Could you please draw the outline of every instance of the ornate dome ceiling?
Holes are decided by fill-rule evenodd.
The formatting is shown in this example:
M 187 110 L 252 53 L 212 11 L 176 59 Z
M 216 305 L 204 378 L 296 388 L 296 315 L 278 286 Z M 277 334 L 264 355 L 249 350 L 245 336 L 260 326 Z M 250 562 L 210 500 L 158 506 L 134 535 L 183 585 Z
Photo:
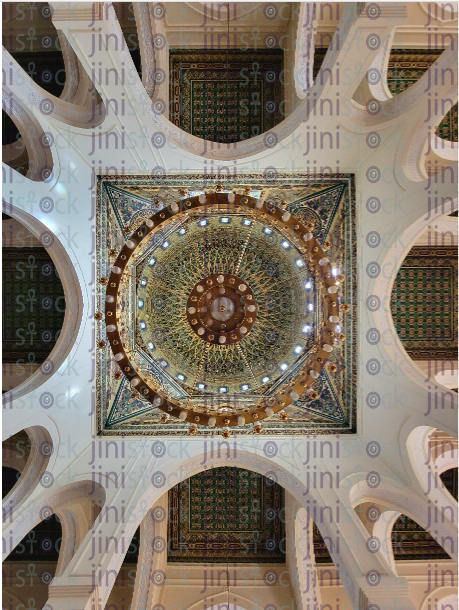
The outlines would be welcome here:
M 315 285 L 316 265 L 304 258 L 292 242 L 268 224 L 239 213 L 198 215 L 173 224 L 160 240 L 154 238 L 138 265 L 136 275 L 141 278 L 136 309 L 136 327 L 148 354 L 162 366 L 171 383 L 179 382 L 181 394 L 191 398 L 204 395 L 210 400 L 214 394 L 229 393 L 231 403 L 249 403 L 252 395 L 268 394 L 294 373 L 314 343 L 317 307 Z M 245 311 L 249 314 L 237 321 L 237 314 Z M 235 292 L 242 287 L 242 298 Z M 223 324 L 228 332 L 218 328 Z M 210 343 L 205 337 L 215 337 Z
M 182 431 L 185 425 L 192 434 L 208 431 L 208 426 L 227 427 L 236 426 L 238 430 L 261 431 L 260 421 L 270 426 L 286 425 L 298 432 L 312 423 L 348 427 L 352 411 L 352 397 L 354 347 L 350 325 L 340 320 L 340 305 L 353 300 L 355 281 L 352 241 L 353 211 L 345 174 L 341 178 L 292 183 L 281 177 L 278 184 L 263 179 L 251 186 L 214 184 L 202 191 L 197 184 L 188 189 L 141 180 L 127 180 L 118 186 L 108 181 L 101 192 L 99 218 L 100 311 L 105 310 L 106 324 L 99 335 L 99 346 L 109 348 L 100 353 L 100 398 L 105 390 L 108 404 L 99 411 L 100 430 Z M 350 274 L 340 297 L 340 274 Z M 342 341 L 352 339 L 349 350 Z

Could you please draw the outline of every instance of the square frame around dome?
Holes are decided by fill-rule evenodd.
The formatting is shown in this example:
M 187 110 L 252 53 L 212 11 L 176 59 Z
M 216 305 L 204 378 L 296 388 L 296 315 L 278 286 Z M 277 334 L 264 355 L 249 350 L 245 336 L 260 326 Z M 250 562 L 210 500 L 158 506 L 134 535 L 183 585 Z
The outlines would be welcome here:
M 343 288 L 343 301 L 350 305 L 350 311 L 343 318 L 343 332 L 346 338 L 341 348 L 334 350 L 331 361 L 338 365 L 338 372 L 333 376 L 325 370 L 316 382 L 321 395 L 314 401 L 300 399 L 286 410 L 290 419 L 286 422 L 274 417 L 263 420 L 264 433 L 277 435 L 304 434 L 351 434 L 357 431 L 357 274 L 356 213 L 354 179 L 352 174 L 330 174 L 322 175 L 297 173 L 267 175 L 251 174 L 229 180 L 227 174 L 210 177 L 203 175 L 150 177 L 146 176 L 99 176 L 97 188 L 96 223 L 96 279 L 107 275 L 112 262 L 109 253 L 110 249 L 119 250 L 126 238 L 126 234 L 158 209 L 180 199 L 180 189 L 197 192 L 205 190 L 212 192 L 219 181 L 226 188 L 240 191 L 246 186 L 251 186 L 253 192 L 265 199 L 273 199 L 278 204 L 286 200 L 285 208 L 304 221 L 315 220 L 317 229 L 314 234 L 322 245 L 327 239 L 333 243 L 327 254 L 344 272 L 346 279 Z M 161 436 L 186 434 L 189 425 L 173 418 L 166 423 L 160 421 L 162 411 L 150 405 L 131 398 L 131 390 L 125 379 L 115 380 L 114 374 L 117 367 L 108 348 L 96 352 L 96 430 L 99 435 L 118 436 L 156 435 Z M 104 287 L 96 283 L 96 310 L 104 312 Z M 252 432 L 251 426 L 235 427 L 234 434 L 247 434 Z M 97 331 L 96 341 L 106 340 L 105 329 L 101 324 Z M 127 330 L 135 350 L 136 346 L 135 330 Z M 198 427 L 198 434 L 206 435 L 214 431 L 205 427 Z M 128 311 L 134 301 L 133 297 L 125 306 Z

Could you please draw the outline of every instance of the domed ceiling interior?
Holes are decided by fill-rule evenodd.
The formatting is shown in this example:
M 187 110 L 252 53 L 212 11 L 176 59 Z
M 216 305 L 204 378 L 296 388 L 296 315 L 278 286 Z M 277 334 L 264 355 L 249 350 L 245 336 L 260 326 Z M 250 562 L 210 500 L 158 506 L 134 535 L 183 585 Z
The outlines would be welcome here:
M 329 358 L 331 368 L 324 367 L 310 389 L 282 411 L 263 420 L 263 431 L 274 433 L 323 433 L 355 431 L 355 303 L 356 287 L 354 194 L 352 176 L 346 174 L 313 178 L 305 176 L 253 176 L 242 182 L 219 179 L 209 183 L 203 175 L 184 180 L 176 176 L 164 179 L 100 177 L 97 208 L 97 278 L 108 278 L 122 247 L 154 213 L 217 191 L 222 198 L 245 193 L 254 204 L 252 210 L 239 207 L 194 207 L 170 219 L 143 241 L 122 279 L 116 314 L 122 343 L 130 359 L 155 388 L 196 415 L 193 433 L 208 434 L 207 416 L 244 416 L 256 406 L 289 390 L 307 366 L 308 359 L 317 351 L 325 314 L 320 268 L 302 247 L 263 211 L 256 213 L 257 205 L 270 205 L 311 228 L 318 245 L 326 250 L 335 275 L 344 275 L 341 300 L 349 306 L 349 312 L 341 315 L 334 349 Z M 100 323 L 96 340 L 104 349 L 97 350 L 97 412 L 98 432 L 104 434 L 176 434 L 188 431 L 190 424 L 166 413 L 133 388 L 114 359 L 105 325 Z M 107 288 L 98 283 L 98 311 L 105 311 Z M 235 426 L 236 433 L 253 433 L 253 423 Z

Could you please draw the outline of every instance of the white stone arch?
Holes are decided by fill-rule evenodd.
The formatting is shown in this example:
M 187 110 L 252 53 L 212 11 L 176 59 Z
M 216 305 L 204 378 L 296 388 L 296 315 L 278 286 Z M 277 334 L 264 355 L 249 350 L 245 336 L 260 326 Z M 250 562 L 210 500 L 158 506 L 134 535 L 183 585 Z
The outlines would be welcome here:
M 136 571 L 136 576 L 131 606 L 131 610 L 147 610 L 155 606 L 159 601 L 159 594 L 158 589 L 151 580 L 151 575 L 155 569 L 165 570 L 167 561 L 167 543 L 165 549 L 157 553 L 153 546 L 155 537 L 160 536 L 167 541 L 167 516 L 161 523 L 153 518 L 153 511 L 159 507 L 168 515 L 168 494 L 166 491 L 146 515 L 140 525 L 140 545 Z
M 300 469 L 288 464 L 281 458 L 270 459 L 261 454 L 258 447 L 230 453 L 210 458 L 201 447 L 196 446 L 193 456 L 179 464 L 166 458 L 162 460 L 152 460 L 149 472 L 151 479 L 151 485 L 138 487 L 136 493 L 124 496 L 131 499 L 128 507 L 134 519 L 104 527 L 104 523 L 110 523 L 106 517 L 110 507 L 114 500 L 112 491 L 108 494 L 106 503 L 94 525 L 94 530 L 101 528 L 109 538 L 117 541 L 115 547 L 104 551 L 98 551 L 95 560 L 101 564 L 100 569 L 105 576 L 97 590 L 101 605 L 105 606 L 122 565 L 131 540 L 146 514 L 162 495 L 181 481 L 210 468 L 229 466 L 245 469 L 271 477 L 292 495 L 299 505 L 309 512 L 315 510 L 309 505 L 312 498 L 311 491 L 302 482 Z M 356 556 L 349 547 L 345 531 L 338 530 L 340 548 L 330 549 L 334 564 L 339 566 L 348 597 L 353 600 L 358 600 L 361 575 L 372 569 L 385 569 L 378 557 L 363 550 L 356 561 Z M 92 553 L 91 540 L 87 537 L 65 572 L 52 583 L 48 603 L 52 605 L 63 603 L 66 589 L 83 570 L 85 556 Z M 316 523 L 323 538 L 334 535 L 337 526 L 324 521 Z M 328 503 L 318 492 L 316 501 L 320 503 Z M 354 532 L 361 539 L 361 531 Z M 88 597 L 87 604 L 92 603 Z
M 297 35 L 297 43 L 295 46 L 295 55 L 294 72 L 296 76 L 295 83 L 295 88 L 297 96 L 301 99 L 305 98 L 308 91 L 313 84 L 313 67 L 317 34 L 318 16 L 318 8 L 316 3 L 301 3 L 298 22 Z
M 64 34 L 61 30 L 56 30 L 65 66 L 65 83 L 59 99 L 77 108 L 84 106 L 91 86 L 91 82 Z M 5 87 L 3 93 L 3 103 L 5 110 L 10 106 L 13 113 L 12 119 L 22 136 L 27 125 L 33 124 L 38 127 L 37 119 L 29 113 L 29 108 L 11 97 L 5 97 Z M 14 167 L 25 161 L 25 156 L 20 149 L 13 150 L 10 145 L 4 145 L 2 149 L 3 161 L 10 166 L 14 162 Z M 40 146 L 37 147 L 38 138 L 29 139 L 22 137 L 18 142 L 26 146 L 28 153 L 30 148 L 29 161 L 39 152 L 45 161 L 47 150 Z M 56 99 L 37 83 L 35 83 L 42 95 L 50 99 Z M 39 173 L 35 167 L 35 176 L 31 176 L 31 169 L 29 167 L 28 178 L 35 180 Z M 52 159 L 48 159 L 48 166 L 52 166 Z M 13 66 L 13 71 L 19 71 L 19 67 Z M 7 74 L 11 79 L 11 73 Z
M 162 115 L 156 116 L 151 109 L 151 104 L 143 104 L 146 117 L 160 128 L 161 132 L 175 145 L 199 157 L 224 161 L 229 161 L 237 158 L 242 159 L 258 153 L 265 153 L 270 151 L 265 142 L 265 133 L 241 142 L 226 144 L 221 144 L 202 139 L 185 132 Z M 306 99 L 292 114 L 271 130 L 276 136 L 279 143 L 290 135 L 303 123 L 306 104 Z M 106 18 L 110 28 L 110 32 L 114 33 L 118 40 L 123 40 L 123 34 L 115 12 L 111 5 L 107 5 Z M 134 82 L 132 86 L 138 99 L 150 98 L 152 87 L 151 83 L 142 83 L 135 70 Z M 132 70 L 134 66 L 130 53 L 127 49 L 118 49 L 119 59 Z M 158 65 L 153 54 L 148 62 L 150 66 Z M 151 20 L 152 32 L 156 32 L 156 25 L 155 20 Z
M 394 574 L 397 574 L 397 571 L 394 554 L 392 550 L 392 536 L 393 528 L 397 520 L 401 516 L 402 512 L 387 510 L 383 510 L 381 517 L 375 524 L 372 533 L 372 535 L 382 541 L 380 553 Z
M 84 476 L 76 477 L 73 482 L 58 489 L 52 488 L 42 493 L 35 499 L 28 503 L 23 503 L 12 522 L 4 522 L 3 533 L 3 561 L 8 556 L 25 536 L 44 519 L 55 513 L 59 518 L 67 512 L 72 513 L 75 505 L 88 502 L 88 496 L 93 501 L 98 502 L 103 506 L 106 500 L 105 488 Z M 74 546 L 78 543 L 82 543 L 87 536 L 87 530 L 98 521 L 97 517 L 92 523 L 86 524 L 76 521 L 75 516 L 82 515 L 81 511 L 68 517 L 64 515 L 63 534 L 65 530 L 71 537 L 62 550 L 64 555 L 60 563 L 61 572 L 65 571 L 75 552 Z
M 323 84 L 316 82 L 309 88 L 306 96 L 292 113 L 268 132 L 274 136 L 278 144 L 274 147 L 268 146 L 265 140 L 265 133 L 236 143 L 228 144 L 221 144 L 205 140 L 184 132 L 162 115 L 156 115 L 151 111 L 150 94 L 153 86 L 147 82 L 143 84 L 135 71 L 132 87 L 133 95 L 140 100 L 144 99 L 149 101 L 142 104 L 146 119 L 159 128 L 170 142 L 181 149 L 205 159 L 213 159 L 223 161 L 231 161 L 259 154 L 265 154 L 281 150 L 280 144 L 305 122 L 305 117 L 312 113 L 318 100 L 327 95 L 328 85 L 327 78 Z M 347 37 L 354 37 L 361 11 L 357 3 L 349 5 L 350 14 L 342 17 L 340 23 L 340 33 L 341 47 Z M 105 18 L 105 25 L 109 33 L 115 35 L 118 40 L 123 40 L 123 34 L 114 9 L 111 5 L 106 5 Z M 327 53 L 322 69 L 332 70 L 341 53 L 346 54 L 342 49 Z M 116 62 L 121 61 L 132 70 L 134 66 L 129 50 L 125 49 L 118 49 Z M 161 20 L 150 19 L 152 34 L 161 33 Z M 158 66 L 160 62 L 156 59 L 156 54 L 151 50 L 149 62 L 149 66 Z M 86 57 L 87 69 L 90 69 L 89 61 Z M 117 62 L 111 64 L 116 68 Z
M 438 218 L 445 215 L 445 210 L 439 210 L 433 211 L 428 223 L 425 219 L 426 210 L 421 208 L 414 214 L 409 214 L 412 220 L 410 224 L 404 223 L 406 227 L 387 251 L 382 259 L 377 261 L 383 272 L 370 284 L 365 295 L 364 299 L 372 295 L 384 295 L 381 305 L 376 311 L 366 311 L 370 325 L 380 331 L 382 337 L 389 337 L 391 341 L 384 340 L 379 343 L 378 347 L 382 354 L 390 361 L 395 361 L 399 370 L 425 392 L 426 399 L 428 392 L 425 373 L 419 368 L 406 351 L 397 333 L 391 311 L 390 303 L 393 287 L 399 270 L 408 253 L 417 240 L 425 231 L 427 224 L 433 222 Z M 447 418 L 447 423 L 451 426 L 448 432 L 457 433 L 457 422 L 455 416 L 442 416 Z M 457 209 L 458 202 L 456 197 L 453 203 L 453 209 Z M 440 196 L 443 193 L 439 187 Z M 414 197 L 415 193 L 408 195 Z M 390 272 L 385 271 L 389 268 Z M 411 424 L 415 427 L 416 423 Z
M 93 109 L 86 103 L 86 96 L 83 89 L 90 86 L 90 80 L 82 65 L 78 62 L 78 67 L 81 73 L 76 91 L 71 89 L 63 92 L 73 95 L 72 101 L 67 101 L 63 97 L 57 98 L 46 91 L 36 83 L 32 79 L 21 67 L 8 51 L 3 48 L 2 61 L 4 73 L 8 75 L 8 85 L 2 85 L 7 92 L 12 93 L 17 100 L 30 100 L 33 107 L 61 123 L 71 125 L 85 129 L 96 127 L 102 123 L 106 115 L 104 102 L 96 106 L 93 118 Z M 67 48 L 62 31 L 59 36 L 61 45 L 66 48 L 64 59 L 68 67 L 70 62 L 75 63 L 73 56 Z M 75 101 L 81 102 L 79 104 L 73 103 Z
M 432 454 L 430 441 L 436 429 L 429 426 L 418 426 L 409 435 L 406 441 L 409 459 L 416 478 L 425 495 L 429 497 L 428 502 L 433 506 L 437 507 L 440 512 L 442 520 L 453 524 L 457 524 L 458 510 L 458 503 L 445 488 L 441 484 L 440 476 L 441 472 L 436 465 L 436 460 L 441 457 L 440 466 L 443 462 L 444 469 L 443 472 L 451 467 L 450 463 L 457 463 L 457 458 L 454 454 L 457 450 L 453 451 L 453 456 L 445 456 L 444 453 L 439 456 Z
M 76 269 L 65 248 L 56 235 L 51 232 L 47 227 L 32 215 L 3 200 L 2 201 L 2 210 L 23 224 L 33 236 L 37 238 L 46 248 L 57 269 L 64 291 L 66 305 L 63 326 L 57 342 L 47 359 L 32 375 L 19 385 L 3 395 L 3 404 L 13 401 L 37 389 L 49 379 L 64 363 L 74 346 L 78 336 L 83 316 L 83 295 Z
M 145 491 L 141 499 L 145 501 L 147 506 L 152 506 L 155 500 L 175 485 L 209 468 L 213 469 L 225 466 L 230 466 L 256 472 L 264 476 L 272 477 L 279 485 L 285 489 L 303 506 L 306 488 L 295 473 L 287 471 L 288 464 L 283 465 L 264 456 L 248 450 L 238 450 L 235 457 L 231 451 L 228 443 L 228 452 L 225 447 L 225 455 L 214 456 L 205 463 L 202 458 L 210 458 L 201 453 L 181 462 L 179 472 L 171 472 L 175 477 L 166 476 L 166 482 L 160 495 L 153 486 Z M 325 530 L 322 534 L 329 533 Z
M 365 517 L 359 516 L 368 533 L 368 539 L 374 536 L 379 544 L 379 549 L 376 554 L 381 558 L 382 562 L 393 575 L 397 574 L 391 543 L 391 535 L 394 523 L 402 512 L 403 495 L 397 496 L 394 492 L 396 485 L 395 481 L 386 477 L 381 477 L 381 484 L 375 489 L 368 484 L 367 477 L 368 473 L 359 474 L 349 477 L 350 486 L 349 493 L 349 501 L 352 508 L 356 510 L 364 504 L 369 504 Z M 377 521 L 373 523 L 369 515 L 370 509 L 379 513 L 380 515 Z
M 149 98 L 153 99 L 156 87 L 153 76 L 156 65 L 155 50 L 153 46 L 151 34 L 152 30 L 149 2 L 136 2 L 133 4 L 135 20 L 137 29 L 142 69 L 142 82 Z
M 88 497 L 91 493 L 92 481 L 80 480 L 70 484 L 56 493 L 42 496 L 38 502 L 31 501 L 23 512 L 24 520 L 19 529 L 15 520 L 12 526 L 6 525 L 3 531 L 3 561 L 8 561 L 8 556 L 22 539 L 42 521 L 49 518 L 54 514 L 60 523 L 61 531 L 59 554 L 54 573 L 54 579 L 63 573 L 78 550 L 79 546 L 89 532 L 95 520 L 88 517 L 88 510 L 84 510 L 83 505 L 88 503 Z M 105 492 L 100 486 L 96 486 L 95 491 L 91 496 L 94 500 L 98 499 L 102 504 L 105 500 Z M 20 610 L 18 605 L 15 610 Z M 45 585 L 48 591 L 49 587 Z
M 24 430 L 28 436 L 31 444 L 31 449 L 23 471 L 14 486 L 2 501 L 2 508 L 3 520 L 6 523 L 13 514 L 31 495 L 37 487 L 40 481 L 40 478 L 47 468 L 54 448 L 51 436 L 45 428 L 41 426 L 31 426 L 18 431 Z M 8 438 L 14 435 L 11 434 Z
M 352 99 L 350 115 L 357 119 L 359 123 L 367 123 L 363 117 L 368 116 L 365 106 L 371 99 L 375 99 L 381 102 L 386 102 L 394 97 L 390 91 L 387 82 L 387 76 L 390 54 L 396 30 L 395 24 L 392 29 L 388 31 L 381 41 L 381 46 L 376 55 L 371 65 L 371 69 L 375 69 L 379 71 L 381 77 L 377 83 L 368 82 L 366 75 L 364 75 Z
M 173 487 L 179 483 L 205 470 L 228 466 L 247 470 L 271 477 L 282 487 L 288 491 L 302 506 L 306 488 L 297 476 L 287 470 L 288 465 L 282 466 L 268 458 L 247 450 L 238 450 L 235 457 L 229 449 L 227 455 L 214 456 L 206 462 L 204 460 L 209 457 L 201 453 L 183 461 L 178 470 L 174 466 L 166 475 L 167 467 L 165 467 L 165 481 L 159 489 L 152 484 L 142 495 L 137 503 L 149 507 L 153 506 L 157 501 Z M 126 537 L 132 538 L 141 521 L 139 515 L 135 522 L 125 527 Z M 319 524 L 325 531 L 320 533 L 327 535 L 325 525 Z
M 434 67 L 432 65 L 418 81 L 401 94 L 395 97 L 395 102 L 403 104 L 403 113 L 415 112 L 418 116 L 411 128 L 404 133 L 397 151 L 395 163 L 402 168 L 406 178 L 413 182 L 422 182 L 429 176 L 425 166 L 427 145 L 432 133 L 434 133 L 436 125 L 441 122 L 443 116 L 441 109 L 437 114 L 427 108 L 428 99 L 424 94 L 426 90 L 426 83 L 433 73 Z M 439 99 L 450 99 L 454 103 L 457 99 L 457 77 L 458 71 L 456 55 L 457 43 L 457 36 L 454 36 L 454 49 L 451 44 L 435 63 L 435 68 L 439 70 L 451 69 L 453 73 L 452 79 L 453 84 L 447 83 L 434 87 Z M 430 117 L 429 121 L 424 120 L 426 116 Z M 451 162 L 451 167 L 456 168 L 455 164 Z
M 55 574 L 57 576 L 64 572 L 70 561 L 77 549 L 77 524 L 74 516 L 71 510 L 65 509 L 58 509 L 55 513 L 61 523 L 62 533 L 62 542 Z
M 290 494 L 286 493 L 285 504 L 286 522 L 286 549 L 287 569 L 289 570 L 291 586 L 294 591 L 296 600 L 303 600 L 303 591 L 309 591 L 307 598 L 308 603 L 313 601 L 320 606 L 321 600 L 313 544 L 313 520 L 308 519 L 306 509 L 300 508 L 294 502 Z M 134 610 L 145 610 L 153 607 L 161 601 L 158 588 L 153 585 L 150 575 L 156 570 L 166 570 L 166 553 L 153 551 L 153 541 L 156 536 L 161 536 L 167 540 L 167 521 L 159 523 L 152 519 L 152 513 L 155 508 L 160 507 L 167 513 L 168 505 L 168 492 L 165 492 L 146 515 L 140 526 L 140 546 L 136 577 L 131 607 Z M 239 603 L 243 608 L 246 599 L 237 594 L 232 594 L 230 610 Z M 189 608 L 202 608 L 205 595 L 201 600 L 195 601 Z M 251 600 L 251 608 L 259 606 Z
M 54 161 L 57 157 L 56 145 L 44 146 L 44 134 L 45 130 L 33 112 L 4 85 L 2 92 L 2 104 L 3 110 L 13 122 L 21 135 L 22 142 L 25 146 L 29 165 L 26 178 L 34 182 L 48 182 L 55 181 L 55 175 L 53 175 Z M 18 155 L 7 145 L 1 149 L 5 149 L 3 161 L 12 167 L 14 161 L 25 161 L 25 156 L 21 150 Z
M 428 501 L 409 488 L 401 489 L 397 482 L 386 477 L 381 477 L 381 484 L 376 488 L 371 487 L 366 480 L 364 472 L 363 477 L 359 475 L 354 478 L 355 483 L 350 490 L 349 497 L 351 505 L 355 508 L 364 503 L 369 502 L 385 509 L 382 513 L 383 519 L 376 531 L 381 542 L 386 544 L 385 552 L 378 551 L 379 555 L 384 558 L 384 562 L 395 570 L 395 564 L 392 551 L 387 545 L 391 537 L 393 526 L 400 515 L 404 514 L 417 523 L 433 537 L 436 541 L 452 558 L 457 564 L 458 558 L 457 548 L 454 542 L 457 537 L 457 529 L 453 523 L 436 523 L 432 526 L 434 515 L 431 511 Z M 451 541 L 451 548 L 445 548 L 445 542 Z M 377 535 L 373 528 L 373 536 Z
M 212 595 L 214 601 L 211 607 L 207 605 L 206 600 L 208 601 L 207 597 L 194 603 L 190 606 L 186 606 L 186 610 L 264 610 L 263 606 L 257 603 L 253 599 L 249 599 L 239 594 L 233 593 L 230 590 L 230 602 L 228 607 L 228 593 L 224 592 Z
M 8 431 L 4 430 L 4 439 L 7 440 L 22 430 L 26 432 L 33 444 L 23 471 L 28 480 L 19 478 L 14 488 L 3 500 L 4 508 L 4 516 L 3 521 L 7 527 L 10 521 L 15 519 L 16 511 L 20 513 L 22 509 L 22 503 L 26 503 L 32 494 L 36 493 L 43 472 L 53 475 L 56 459 L 59 452 L 59 436 L 58 431 L 52 420 L 43 421 L 43 417 L 36 417 L 19 424 Z M 56 503 L 55 507 L 42 505 L 39 512 L 42 519 L 54 512 L 61 522 L 62 530 L 62 541 L 56 573 L 57 576 L 64 571 L 76 550 L 84 539 L 90 527 L 95 519 L 88 518 L 88 511 L 84 509 L 83 505 L 87 499 L 83 493 L 75 501 L 74 494 L 69 495 L 67 505 Z M 89 496 L 100 503 L 105 502 L 105 493 L 98 489 L 96 494 Z M 13 507 L 8 496 L 17 491 L 16 496 L 10 500 L 18 499 Z M 33 500 L 26 510 L 36 508 Z M 89 489 L 89 486 L 83 486 L 83 490 Z M 20 484 L 24 487 L 18 488 Z

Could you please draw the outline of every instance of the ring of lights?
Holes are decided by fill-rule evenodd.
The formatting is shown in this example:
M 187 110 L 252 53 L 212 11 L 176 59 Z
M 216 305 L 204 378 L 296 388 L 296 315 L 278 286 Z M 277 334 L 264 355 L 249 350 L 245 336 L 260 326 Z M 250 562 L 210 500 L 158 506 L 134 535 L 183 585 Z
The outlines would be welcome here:
M 338 292 L 343 276 L 333 277 L 330 263 L 324 251 L 311 232 L 313 227 L 309 225 L 305 226 L 287 211 L 262 200 L 243 195 L 215 192 L 180 200 L 155 213 L 131 234 L 116 258 L 109 279 L 101 278 L 101 284 L 106 285 L 105 316 L 107 336 L 117 364 L 134 390 L 146 401 L 170 415 L 195 425 L 226 427 L 255 423 L 284 409 L 306 392 L 312 397 L 315 393 L 311 387 L 326 364 L 334 347 L 340 309 Z M 198 413 L 182 405 L 179 401 L 166 396 L 150 386 L 148 381 L 140 374 L 122 344 L 117 315 L 117 307 L 121 282 L 129 264 L 142 242 L 162 225 L 174 217 L 201 208 L 206 212 L 215 211 L 229 213 L 245 209 L 260 219 L 276 225 L 279 230 L 288 236 L 301 253 L 308 255 L 317 263 L 322 283 L 323 301 L 323 323 L 314 349 L 300 377 L 279 396 L 264 398 L 255 408 L 240 414 L 234 412 Z M 224 284 L 234 276 L 224 273 Z M 335 371 L 337 366 L 330 364 L 329 371 Z M 248 286 L 245 293 L 252 294 Z M 344 305 L 340 308 L 346 311 L 348 307 Z
M 234 275 L 226 273 L 208 275 L 203 281 L 197 283 L 194 287 L 187 302 L 187 318 L 192 329 L 202 340 L 216 345 L 235 344 L 248 335 L 256 319 L 257 311 L 256 302 L 252 291 L 245 281 Z

